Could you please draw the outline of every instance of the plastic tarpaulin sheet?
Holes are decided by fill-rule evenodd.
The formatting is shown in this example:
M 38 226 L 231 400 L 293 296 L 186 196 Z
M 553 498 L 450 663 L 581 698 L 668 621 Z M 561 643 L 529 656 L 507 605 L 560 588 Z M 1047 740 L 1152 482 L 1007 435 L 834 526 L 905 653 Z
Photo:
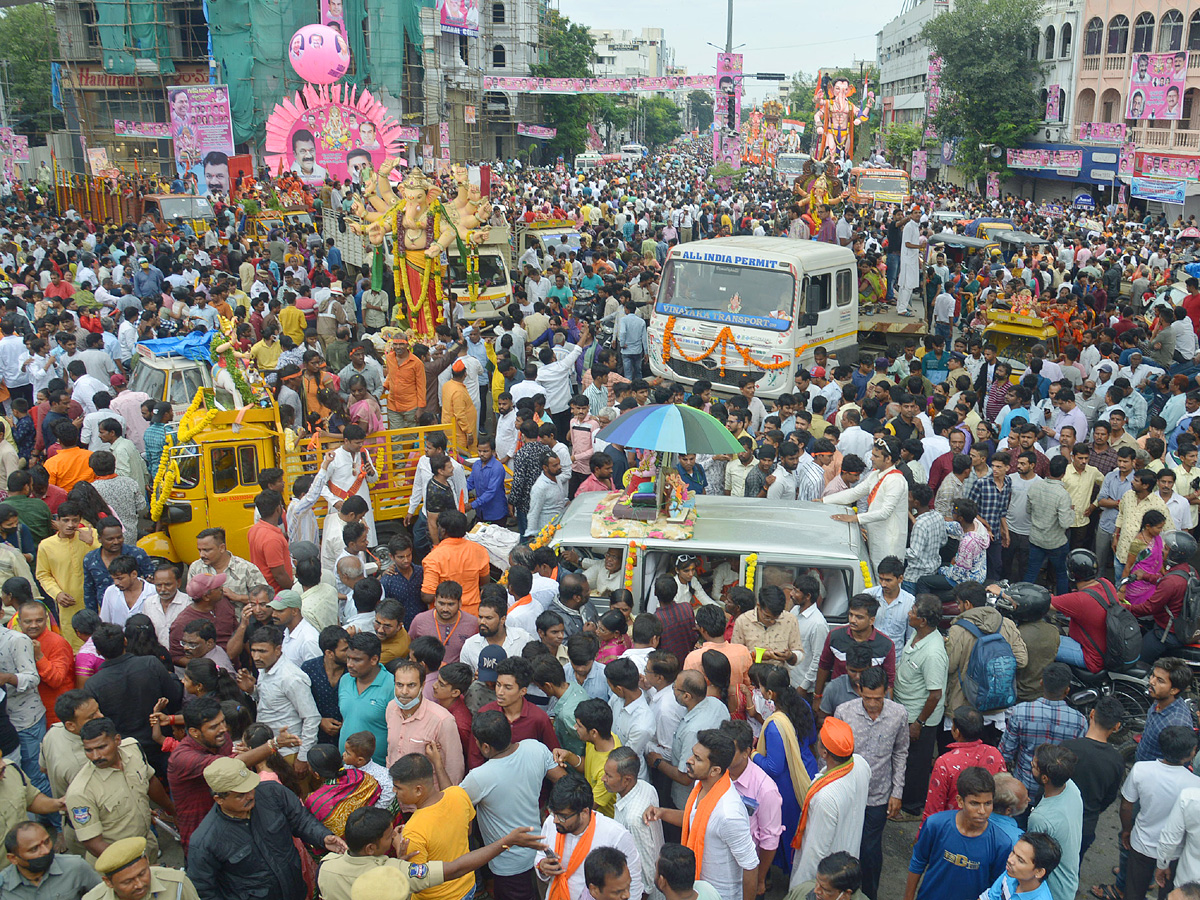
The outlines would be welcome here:
M 180 356 L 185 358 L 207 363 L 211 363 L 211 356 L 210 349 L 212 334 L 207 332 L 189 334 L 182 337 L 147 340 L 138 342 L 138 346 L 144 347 L 152 352 L 157 356 Z
M 131 42 L 135 58 L 156 60 L 161 74 L 173 74 L 175 70 L 170 48 L 170 40 L 166 25 L 166 13 L 161 2 L 151 2 L 151 0 L 132 0 L 128 3 Z

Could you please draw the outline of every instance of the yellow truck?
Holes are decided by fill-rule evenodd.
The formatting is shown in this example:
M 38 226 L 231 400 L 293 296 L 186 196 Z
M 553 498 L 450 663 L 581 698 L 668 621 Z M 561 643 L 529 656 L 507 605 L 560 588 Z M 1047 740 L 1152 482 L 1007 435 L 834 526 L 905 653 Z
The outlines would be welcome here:
M 259 494 L 258 475 L 261 470 L 280 466 L 285 472 L 285 503 L 291 499 L 291 486 L 303 473 L 315 474 L 326 451 L 338 448 L 341 438 L 323 438 L 314 443 L 307 440 L 290 447 L 279 420 L 278 409 L 269 395 L 260 402 L 269 404 L 237 409 L 218 409 L 211 392 L 200 390 L 179 422 L 178 439 L 164 453 L 152 493 L 151 515 L 158 527 L 138 543 L 149 555 L 189 564 L 197 559 L 196 536 L 207 527 L 224 527 L 230 552 L 248 560 L 247 532 L 255 518 L 253 499 Z M 376 432 L 370 435 L 364 449 L 370 453 L 380 477 L 370 488 L 371 504 L 376 522 L 404 519 L 417 466 L 430 433 L 449 430 L 442 426 Z M 320 499 L 314 510 L 322 521 L 328 505 Z
M 1059 333 L 1055 326 L 1040 316 L 1021 314 L 1001 309 L 989 309 L 986 313 L 987 324 L 984 330 L 984 341 L 996 344 L 998 357 L 1012 366 L 1011 380 L 1017 384 L 1026 368 L 1031 349 L 1035 344 L 1045 344 L 1048 359 L 1056 359 L 1059 349 Z

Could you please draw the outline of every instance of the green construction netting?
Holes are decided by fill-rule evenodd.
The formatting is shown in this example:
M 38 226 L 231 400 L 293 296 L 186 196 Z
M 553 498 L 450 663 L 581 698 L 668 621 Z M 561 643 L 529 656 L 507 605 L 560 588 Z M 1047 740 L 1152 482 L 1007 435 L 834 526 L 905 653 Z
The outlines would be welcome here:
M 103 64 L 106 71 L 115 74 L 134 74 L 134 57 L 128 50 L 128 25 L 125 0 L 96 0 L 97 29 L 103 53 Z
M 280 99 L 304 86 L 286 59 L 287 44 L 296 30 L 317 20 L 318 0 L 306 0 L 302 3 L 265 2 L 261 0 L 208 0 L 208 14 L 214 57 L 222 73 L 222 81 L 229 85 L 234 141 L 259 144 L 264 136 L 266 119 Z M 344 7 L 349 43 L 356 63 L 354 74 L 344 80 L 350 84 L 388 89 L 398 97 L 402 88 L 404 33 L 415 43 L 421 45 L 420 8 L 435 5 L 436 0 L 402 0 L 398 3 L 375 0 L 345 0 Z M 360 24 L 366 18 L 368 22 L 370 50 Z
M 163 74 L 173 74 L 175 70 L 172 58 L 170 40 L 166 24 L 166 14 L 162 3 L 145 0 L 130 0 L 129 5 L 130 38 L 135 58 L 150 59 L 157 60 L 159 72 Z
M 103 52 L 103 64 L 106 71 L 113 74 L 134 74 L 136 59 L 151 59 L 157 61 L 159 73 L 168 74 L 175 73 L 166 21 L 166 12 L 162 3 L 157 0 L 96 0 L 97 28 Z

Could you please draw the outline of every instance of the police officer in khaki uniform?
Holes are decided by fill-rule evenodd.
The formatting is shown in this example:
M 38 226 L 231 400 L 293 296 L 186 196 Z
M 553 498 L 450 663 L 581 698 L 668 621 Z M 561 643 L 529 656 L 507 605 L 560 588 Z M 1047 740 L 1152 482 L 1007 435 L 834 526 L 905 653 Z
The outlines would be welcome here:
M 79 736 L 80 729 L 88 722 L 102 717 L 97 701 L 83 689 L 73 689 L 56 698 L 54 713 L 61 720 L 50 726 L 42 740 L 39 762 L 40 768 L 47 774 L 54 797 L 63 799 L 71 782 L 89 763 Z M 86 852 L 76 837 L 70 816 L 63 816 L 63 831 L 67 852 L 82 856 Z
M 19 823 L 28 820 L 27 812 L 43 815 L 58 813 L 63 809 L 63 802 L 46 796 L 39 791 L 29 780 L 18 765 L 10 765 L 0 756 L 0 835 L 7 835 L 10 830 Z M 0 870 L 9 865 L 9 859 L 0 859 Z
M 196 889 L 183 871 L 151 865 L 146 855 L 147 841 L 141 837 L 131 837 L 114 842 L 96 859 L 95 868 L 104 882 L 85 894 L 83 900 L 199 900 Z
M 90 763 L 72 780 L 64 800 L 78 839 L 87 850 L 89 862 L 98 857 L 112 842 L 131 837 L 147 838 L 147 854 L 152 861 L 158 858 L 158 846 L 152 830 L 151 800 L 173 814 L 174 808 L 135 738 L 121 739 L 112 720 L 102 717 L 87 723 L 80 732 L 84 750 Z

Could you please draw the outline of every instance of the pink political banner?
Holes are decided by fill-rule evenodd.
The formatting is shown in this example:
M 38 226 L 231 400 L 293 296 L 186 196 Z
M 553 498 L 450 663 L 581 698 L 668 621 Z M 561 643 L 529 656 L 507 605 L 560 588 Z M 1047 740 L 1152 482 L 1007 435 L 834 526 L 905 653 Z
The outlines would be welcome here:
M 224 85 L 204 85 L 200 86 L 172 86 L 167 88 L 168 100 L 170 136 L 173 142 L 177 173 L 181 178 L 189 173 L 196 175 L 199 194 L 215 190 L 227 193 L 229 189 L 228 159 L 234 152 L 234 147 L 228 87 Z
M 926 179 L 927 175 L 927 151 L 923 150 L 915 150 L 912 152 L 911 169 L 911 177 L 913 181 L 922 181 Z
M 1045 119 L 1052 122 L 1060 119 L 1060 85 L 1056 83 L 1048 86 L 1047 91 L 1047 97 L 1045 111 Z
M 517 123 L 516 130 L 518 135 L 530 137 L 538 139 L 553 139 L 557 133 L 557 128 Z
M 407 143 L 418 143 L 420 140 L 420 126 L 404 126 L 402 125 L 397 127 L 394 133 L 395 139 Z
M 472 36 L 477 35 L 479 31 L 479 5 L 478 0 L 437 0 L 441 32 Z
M 1000 194 L 999 183 L 999 173 L 992 172 L 987 174 L 987 181 L 986 194 L 988 199 L 999 199 Z
M 16 176 L 15 162 L 28 162 L 29 158 L 28 147 L 28 136 L 16 134 L 8 127 L 0 127 L 0 168 L 7 179 L 13 180 Z
M 594 93 L 627 93 L 647 91 L 665 91 L 698 89 L 713 90 L 715 83 L 714 75 L 696 76 L 643 76 L 619 78 L 544 78 L 505 76 L 483 76 L 483 91 L 496 90 L 524 93 L 561 94 Z
M 929 61 L 926 86 L 926 106 L 925 115 L 926 123 L 923 137 L 927 140 L 936 138 L 936 129 L 933 123 L 940 101 L 940 73 L 943 66 L 943 62 L 941 56 L 932 56 Z
M 448 148 L 450 144 L 450 127 L 448 122 L 439 123 L 439 143 L 441 147 Z
M 321 184 L 327 176 L 339 181 L 349 178 L 359 184 L 367 170 L 376 170 L 385 159 L 399 156 L 402 139 L 399 134 L 401 128 L 384 105 L 366 90 L 359 94 L 354 86 L 337 84 L 322 86 L 309 85 L 276 105 L 266 124 L 266 164 L 273 175 L 281 167 L 292 172 L 308 184 Z
M 1083 162 L 1083 150 L 1059 150 L 1035 148 L 1009 148 L 1007 152 L 1007 165 L 1011 168 L 1038 170 L 1058 170 L 1081 169 Z
M 1146 151 L 1136 151 L 1135 155 L 1133 173 L 1138 176 L 1146 176 L 1156 178 L 1195 182 L 1200 181 L 1200 158 L 1192 156 Z
M 1076 132 L 1076 140 L 1084 142 L 1119 145 L 1123 144 L 1126 138 L 1127 126 L 1123 123 L 1084 122 L 1077 125 Z
M 1133 53 L 1131 65 L 1127 106 L 1125 118 L 1137 120 L 1178 120 L 1182 118 L 1183 96 L 1186 85 L 1188 61 L 1188 51 L 1183 50 L 1166 53 Z
M 343 39 L 347 38 L 343 4 L 343 0 L 320 0 L 320 23 L 334 30 Z
M 170 125 L 165 123 L 130 121 L 114 119 L 114 133 L 118 136 L 157 139 L 171 139 Z

